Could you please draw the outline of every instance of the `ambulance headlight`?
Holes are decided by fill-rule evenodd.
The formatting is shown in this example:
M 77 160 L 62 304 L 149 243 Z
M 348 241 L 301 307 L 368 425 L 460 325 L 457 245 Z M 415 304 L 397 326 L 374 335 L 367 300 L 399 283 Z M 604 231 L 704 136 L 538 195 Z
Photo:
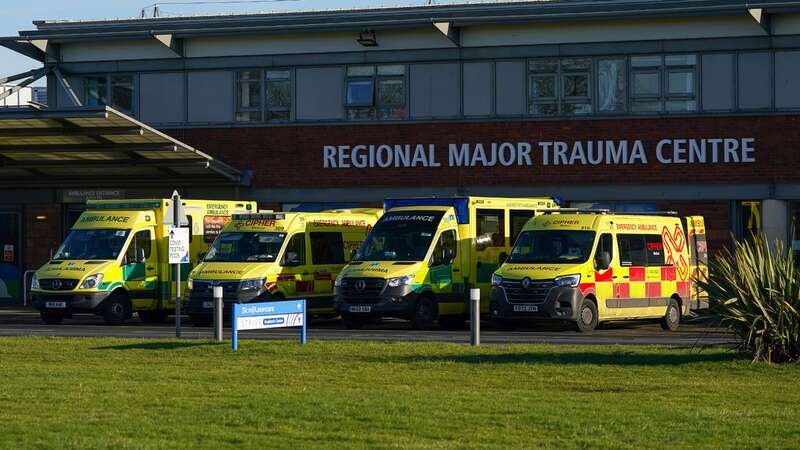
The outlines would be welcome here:
M 413 274 L 412 275 L 402 276 L 404 277 L 390 278 L 386 284 L 390 287 L 397 287 L 411 284 L 415 277 Z
M 101 283 L 103 278 L 103 274 L 96 274 L 87 277 L 83 282 L 80 287 L 82 289 L 92 289 L 97 287 Z
M 40 289 L 40 284 L 38 278 L 38 276 L 34 274 L 32 278 L 31 285 L 31 289 Z
M 338 288 L 339 287 L 343 287 L 341 286 L 346 285 L 346 281 L 341 273 L 339 276 L 337 276 L 334 282 L 334 287 Z
M 573 274 L 575 275 L 570 275 L 558 277 L 554 280 L 557 286 L 562 287 L 576 287 L 579 285 L 581 278 L 581 274 Z
M 502 284 L 503 278 L 502 276 L 497 274 L 493 274 L 491 278 L 491 285 L 494 286 L 499 286 Z
M 264 285 L 265 280 L 262 278 L 258 279 L 244 280 L 240 282 L 240 290 L 244 291 L 251 290 L 256 290 L 261 289 Z

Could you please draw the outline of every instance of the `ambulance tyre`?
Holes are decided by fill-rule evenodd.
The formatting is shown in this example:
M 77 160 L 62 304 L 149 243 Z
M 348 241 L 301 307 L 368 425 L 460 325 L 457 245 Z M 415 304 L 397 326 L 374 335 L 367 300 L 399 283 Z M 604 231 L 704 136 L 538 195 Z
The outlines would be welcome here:
M 42 320 L 45 324 L 52 325 L 56 325 L 61 323 L 64 317 L 62 313 L 57 312 L 45 311 L 41 311 L 40 315 Z
M 432 328 L 433 324 L 437 317 L 437 312 L 436 307 L 432 299 L 429 295 L 423 295 L 417 299 L 413 315 L 411 319 L 412 327 L 417 330 L 428 330 Z
M 345 327 L 345 328 L 353 330 L 359 329 L 363 328 L 367 321 L 366 318 L 358 317 L 348 313 L 344 313 L 341 315 L 341 319 Z
M 681 315 L 680 307 L 678 301 L 674 298 L 670 298 L 665 316 L 661 319 L 660 323 L 663 330 L 670 331 L 676 331 L 678 328 L 680 323 Z
M 581 302 L 578 311 L 578 316 L 574 326 L 575 326 L 576 331 L 583 332 L 590 332 L 595 330 L 598 324 L 598 314 L 597 307 L 593 301 L 588 298 L 584 298 Z
M 106 324 L 111 325 L 120 325 L 124 323 L 127 318 L 132 314 L 130 312 L 131 308 L 130 303 L 126 295 L 118 291 L 114 293 L 104 302 L 103 317 Z

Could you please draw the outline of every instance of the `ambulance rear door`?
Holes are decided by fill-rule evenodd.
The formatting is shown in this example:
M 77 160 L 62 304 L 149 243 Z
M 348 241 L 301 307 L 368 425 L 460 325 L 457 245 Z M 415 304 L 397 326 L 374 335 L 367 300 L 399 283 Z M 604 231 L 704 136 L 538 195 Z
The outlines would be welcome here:
M 708 308 L 708 299 L 707 294 L 700 289 L 694 281 L 707 279 L 708 273 L 708 255 L 705 226 L 703 217 L 699 216 L 690 216 L 685 218 L 688 239 L 687 240 L 689 248 L 691 270 L 690 297 L 690 307 L 692 310 Z

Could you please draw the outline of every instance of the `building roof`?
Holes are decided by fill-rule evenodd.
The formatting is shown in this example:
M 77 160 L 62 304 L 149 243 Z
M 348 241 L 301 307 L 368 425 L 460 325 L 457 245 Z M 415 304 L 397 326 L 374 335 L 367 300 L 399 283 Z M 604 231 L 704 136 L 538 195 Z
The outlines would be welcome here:
M 64 186 L 76 185 L 93 186 L 130 184 L 154 186 L 211 185 L 225 185 L 232 186 L 246 184 L 248 178 L 240 171 L 109 107 L 54 110 L 28 108 L 0 112 L 0 186 L 11 187 L 19 185 Z
M 257 34 L 300 31 L 346 31 L 372 29 L 430 27 L 432 23 L 446 22 L 455 27 L 484 24 L 552 22 L 556 21 L 695 16 L 714 15 L 718 16 L 747 14 L 749 9 L 757 8 L 770 12 L 799 11 L 800 0 L 756 0 L 745 2 L 740 0 L 507 0 L 500 2 L 486 2 L 437 5 L 336 10 L 319 10 L 249 14 L 237 14 L 96 20 L 49 20 L 33 21 L 38 29 L 18 32 L 25 39 L 45 39 L 52 43 L 101 39 L 121 39 L 152 36 L 156 34 L 172 35 L 177 38 L 237 34 Z

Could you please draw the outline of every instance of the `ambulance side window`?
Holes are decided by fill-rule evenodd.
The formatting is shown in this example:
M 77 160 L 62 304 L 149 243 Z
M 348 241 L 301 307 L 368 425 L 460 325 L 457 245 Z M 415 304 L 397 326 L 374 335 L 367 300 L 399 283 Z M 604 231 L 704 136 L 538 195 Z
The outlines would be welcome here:
M 602 253 L 604 252 L 608 253 L 609 258 L 608 261 L 612 261 L 614 256 L 613 243 L 613 238 L 611 234 L 606 233 L 602 235 L 598 241 L 597 248 L 595 254 L 595 269 L 607 269 L 607 267 L 604 268 L 600 267 Z
M 665 258 L 662 237 L 659 235 L 645 235 L 645 242 L 647 257 L 647 265 L 652 266 L 661 266 L 665 265 Z
M 505 247 L 505 210 L 477 210 L 477 229 L 476 242 L 477 250 L 481 251 L 490 247 Z
M 645 240 L 643 235 L 621 235 L 623 234 L 617 236 L 619 246 L 620 260 L 620 264 L 624 266 L 644 267 L 647 263 L 647 259 L 645 251 Z
M 305 233 L 300 233 L 292 236 L 287 245 L 281 264 L 283 266 L 299 266 L 305 264 Z
M 333 232 L 312 232 L 310 235 L 312 258 L 312 264 L 318 265 L 325 264 L 345 264 L 345 259 L 343 242 L 341 233 Z
M 510 211 L 510 225 L 511 229 L 510 244 L 513 245 L 521 232 L 526 223 L 535 215 L 535 211 Z
M 136 260 L 136 255 L 140 253 L 140 249 L 144 251 L 145 259 L 149 259 L 151 252 L 152 242 L 150 230 L 141 230 L 134 235 L 126 253 L 126 264 L 133 264 Z
M 457 242 L 455 230 L 447 230 L 442 233 L 438 242 L 434 250 L 433 259 L 433 266 L 436 266 L 452 264 L 457 254 Z

